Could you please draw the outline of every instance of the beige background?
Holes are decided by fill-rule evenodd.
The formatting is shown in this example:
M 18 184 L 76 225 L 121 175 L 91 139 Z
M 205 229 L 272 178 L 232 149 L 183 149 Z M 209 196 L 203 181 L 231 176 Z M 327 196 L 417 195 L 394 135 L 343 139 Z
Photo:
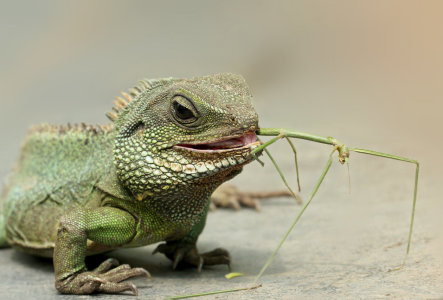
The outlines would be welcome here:
M 344 168 L 335 165 L 317 198 L 263 280 L 264 287 L 251 293 L 242 293 L 242 297 L 309 297 L 366 298 L 389 297 L 434 298 L 443 297 L 441 219 L 443 211 L 441 187 L 442 179 L 443 39 L 443 1 L 78 1 L 1 1 L 0 6 L 0 88 L 1 92 L 0 127 L 0 175 L 4 179 L 18 154 L 20 143 L 29 125 L 40 122 L 107 122 L 104 114 L 119 91 L 131 87 L 141 78 L 173 77 L 189 77 L 228 71 L 243 74 L 252 88 L 262 127 L 283 127 L 335 137 L 350 145 L 398 154 L 417 159 L 422 163 L 417 210 L 417 225 L 407 268 L 399 272 L 386 272 L 401 260 L 408 226 L 414 171 L 410 165 L 359 155 L 351 156 L 352 193 L 349 197 Z M 212 215 L 201 243 L 208 248 L 223 245 L 233 252 L 235 270 L 253 274 L 258 271 L 299 208 L 290 200 L 275 200 L 264 205 L 263 212 L 217 212 Z M 163 296 L 243 285 L 252 279 L 247 277 L 231 282 L 224 281 L 224 268 L 216 268 L 198 275 L 192 270 L 173 273 L 167 261 L 146 254 L 146 259 L 136 263 L 149 269 L 155 278 L 141 289 L 141 295 Z M 6 250 L 0 256 L 4 281 L 0 292 L 20 298 L 25 293 L 55 297 L 50 264 Z M 300 153 L 303 194 L 306 198 L 327 158 L 328 148 L 324 145 L 296 142 Z M 281 188 L 281 181 L 269 165 L 265 170 L 256 165 L 249 168 L 235 181 L 246 189 Z M 295 179 L 291 156 L 287 146 L 281 143 L 273 151 L 291 180 Z M 148 253 L 142 249 L 116 253 L 125 259 L 132 259 L 130 253 Z M 11 280 L 11 270 L 23 275 Z M 27 288 L 22 289 L 23 279 L 27 276 Z

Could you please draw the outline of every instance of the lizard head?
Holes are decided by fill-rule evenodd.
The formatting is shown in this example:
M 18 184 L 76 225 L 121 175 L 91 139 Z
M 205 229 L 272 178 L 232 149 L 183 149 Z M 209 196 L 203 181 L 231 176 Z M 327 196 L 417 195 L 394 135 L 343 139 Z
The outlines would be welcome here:
M 174 193 L 183 185 L 207 183 L 216 186 L 238 174 L 241 170 L 242 166 L 252 160 L 251 152 L 258 144 L 255 133 L 258 128 L 258 117 L 252 105 L 252 96 L 244 78 L 238 75 L 226 73 L 190 79 L 176 79 L 172 78 L 140 81 L 140 85 L 130 90 L 130 94 L 122 93 L 126 100 L 120 97 L 117 98 L 115 112 L 107 114 L 114 122 L 117 135 L 114 150 L 115 164 L 120 180 L 138 198 L 143 199 L 147 197 Z

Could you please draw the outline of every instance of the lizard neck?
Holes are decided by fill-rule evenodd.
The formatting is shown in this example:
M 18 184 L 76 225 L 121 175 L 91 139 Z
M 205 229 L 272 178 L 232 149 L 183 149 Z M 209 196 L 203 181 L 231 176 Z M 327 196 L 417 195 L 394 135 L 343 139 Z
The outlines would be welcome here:
M 106 194 L 110 195 L 115 198 L 127 201 L 132 201 L 134 198 L 132 194 L 122 185 L 120 180 L 117 174 L 117 171 L 114 162 L 114 147 L 116 135 L 116 131 L 112 127 L 107 133 L 107 137 L 105 142 L 103 143 L 102 147 L 96 149 L 95 151 L 98 155 L 101 162 L 100 178 L 96 184 L 96 187 L 101 190 Z

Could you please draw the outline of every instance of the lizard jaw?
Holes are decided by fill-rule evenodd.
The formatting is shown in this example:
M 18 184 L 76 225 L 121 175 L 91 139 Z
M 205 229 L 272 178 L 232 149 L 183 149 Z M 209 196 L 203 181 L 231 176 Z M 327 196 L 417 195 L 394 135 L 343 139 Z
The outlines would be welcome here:
M 241 150 L 249 148 L 254 148 L 262 143 L 257 140 L 255 132 L 248 132 L 241 136 L 227 137 L 223 139 L 216 141 L 204 143 L 182 144 L 178 144 L 173 147 L 183 149 L 194 152 L 205 153 L 213 153 L 228 152 L 234 150 Z

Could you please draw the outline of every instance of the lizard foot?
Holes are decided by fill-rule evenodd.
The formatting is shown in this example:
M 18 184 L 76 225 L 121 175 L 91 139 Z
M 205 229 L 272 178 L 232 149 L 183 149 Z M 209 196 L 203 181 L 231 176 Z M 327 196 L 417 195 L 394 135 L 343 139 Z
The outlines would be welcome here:
M 179 264 L 184 264 L 191 265 L 197 267 L 199 273 L 201 271 L 203 266 L 225 264 L 230 268 L 230 255 L 228 251 L 222 248 L 217 248 L 209 252 L 204 253 L 200 254 L 197 249 L 195 245 L 182 243 L 178 242 L 171 242 L 159 245 L 154 251 L 153 254 L 159 252 L 165 254 L 169 259 L 173 261 L 173 269 L 176 269 Z
M 261 210 L 260 203 L 259 199 L 264 199 L 276 197 L 289 197 L 293 195 L 288 191 L 257 192 L 242 192 L 237 189 L 234 185 L 225 184 L 218 188 L 214 192 L 211 196 L 211 210 L 215 210 L 217 207 L 224 208 L 233 208 L 240 211 L 241 207 L 253 208 L 259 211 Z
M 133 277 L 142 276 L 151 277 L 148 271 L 143 268 L 131 268 L 128 264 L 119 265 L 119 263 L 116 259 L 110 258 L 105 261 L 92 271 L 87 271 L 71 275 L 63 280 L 56 280 L 56 287 L 59 292 L 63 294 L 90 294 L 95 292 L 110 293 L 120 293 L 126 291 L 130 291 L 136 295 L 137 295 L 137 290 L 135 285 L 129 282 L 123 283 L 120 282 Z

